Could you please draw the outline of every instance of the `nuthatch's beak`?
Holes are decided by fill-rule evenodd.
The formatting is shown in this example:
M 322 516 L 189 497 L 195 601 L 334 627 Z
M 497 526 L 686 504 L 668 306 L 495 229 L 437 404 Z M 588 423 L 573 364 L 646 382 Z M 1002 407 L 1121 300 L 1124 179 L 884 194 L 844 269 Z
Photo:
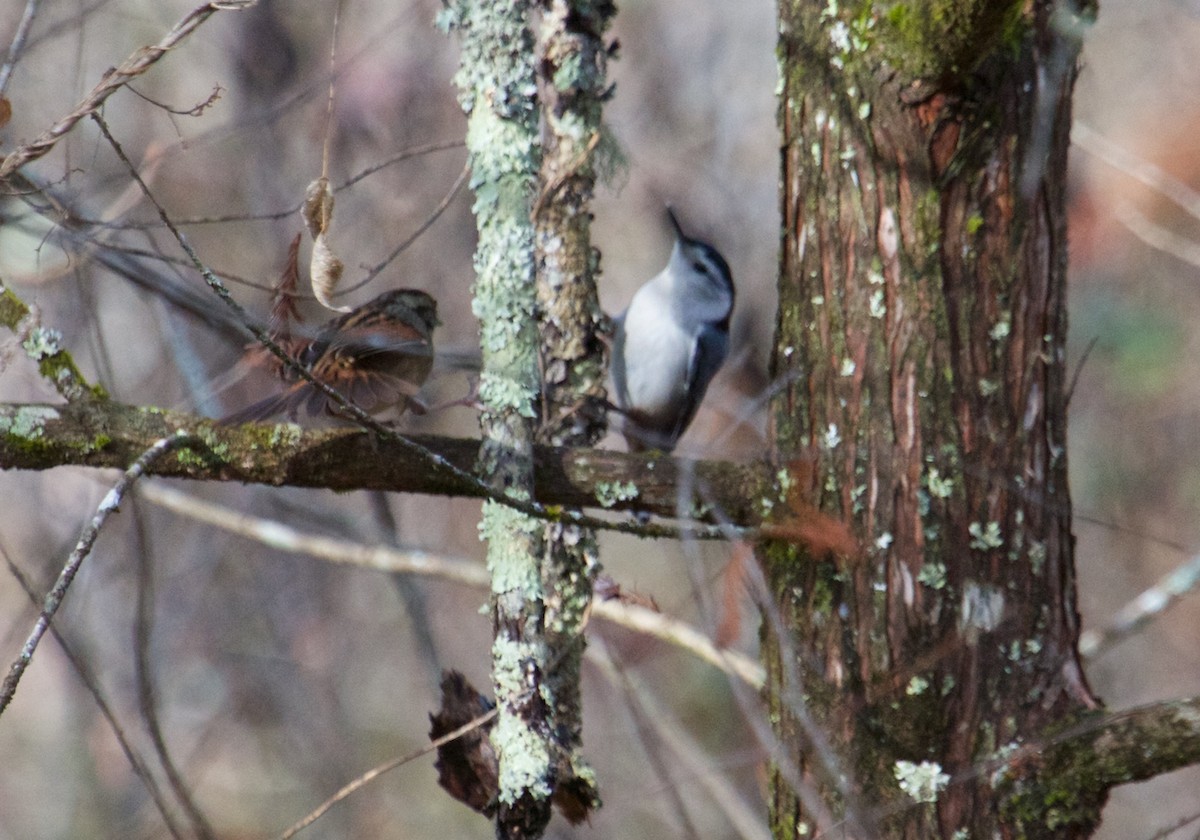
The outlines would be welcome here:
M 675 215 L 671 206 L 667 204 L 666 211 L 669 219 L 676 233 L 678 240 L 683 241 L 688 239 Z

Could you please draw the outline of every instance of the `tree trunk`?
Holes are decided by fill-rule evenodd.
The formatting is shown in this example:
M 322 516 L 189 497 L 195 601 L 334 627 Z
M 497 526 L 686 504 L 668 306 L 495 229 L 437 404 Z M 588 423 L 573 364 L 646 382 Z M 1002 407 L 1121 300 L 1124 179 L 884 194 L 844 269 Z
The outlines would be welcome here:
M 772 826 L 777 836 L 983 837 L 1037 835 L 1048 830 L 1041 818 L 1004 808 L 987 763 L 1095 705 L 1075 652 L 1079 632 L 1066 457 L 1065 179 L 1079 11 L 1046 3 L 897 3 L 885 19 L 796 0 L 781 5 L 783 228 L 779 328 L 772 373 L 790 384 L 773 406 L 776 444 L 822 507 L 852 524 L 862 548 L 852 556 L 805 558 L 796 546 L 769 544 L 763 555 L 775 602 L 766 629 L 770 700 L 786 755 L 774 775 Z M 1058 837 L 1088 836 L 1098 816 L 1102 793 L 1051 833 Z

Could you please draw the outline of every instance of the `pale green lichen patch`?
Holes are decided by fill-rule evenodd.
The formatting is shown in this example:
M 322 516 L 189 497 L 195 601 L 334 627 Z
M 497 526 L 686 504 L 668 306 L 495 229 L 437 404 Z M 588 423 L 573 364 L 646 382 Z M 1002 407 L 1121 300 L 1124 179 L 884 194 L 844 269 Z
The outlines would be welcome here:
M 539 652 L 545 653 L 543 647 L 524 642 L 520 642 L 506 636 L 499 636 L 493 642 L 493 677 L 498 696 L 516 697 L 522 694 L 526 687 L 526 664 L 535 660 Z
M 272 447 L 281 446 L 296 446 L 300 441 L 303 434 L 303 428 L 294 422 L 276 424 L 272 429 L 268 441 Z
M 1011 323 L 1009 314 L 1005 313 L 993 326 L 989 332 L 989 337 L 994 341 L 999 342 L 1006 338 L 1011 332 Z
M 907 696 L 918 696 L 924 693 L 929 688 L 929 680 L 920 676 L 913 676 L 906 687 L 905 692 Z
M 925 564 L 920 569 L 917 573 L 917 581 L 924 584 L 931 589 L 942 589 L 946 584 L 946 565 L 938 560 L 926 560 Z
M 595 494 L 596 498 L 602 507 L 611 508 L 620 502 L 634 500 L 640 495 L 635 483 L 631 481 L 620 482 L 616 481 L 612 482 L 603 481 L 596 483 Z
M 17 409 L 13 414 L 0 418 L 0 433 L 26 440 L 42 439 L 46 422 L 58 419 L 60 415 L 58 411 L 52 407 L 44 406 L 24 406 Z
M 887 311 L 885 301 L 885 296 L 883 290 L 877 289 L 873 290 L 869 299 L 869 313 L 873 319 L 881 319 L 885 316 Z
M 493 411 L 513 410 L 523 417 L 532 418 L 536 416 L 533 406 L 535 393 L 531 388 L 528 381 L 519 381 L 509 377 L 489 372 L 480 375 L 479 396 L 482 402 Z
M 949 784 L 950 775 L 944 772 L 937 762 L 924 761 L 917 763 L 898 759 L 892 772 L 902 791 L 915 801 L 921 803 L 936 803 L 939 793 Z
M 792 472 L 788 469 L 779 469 L 775 474 L 775 489 L 777 493 L 777 497 L 765 496 L 759 500 L 759 506 L 764 518 L 768 517 L 778 504 L 786 504 L 795 484 Z
M 22 347 L 30 358 L 37 362 L 62 351 L 62 335 L 59 331 L 49 328 L 35 327 L 22 342 Z
M 776 474 L 776 481 L 779 491 L 780 499 L 783 500 L 787 498 L 794 485 L 794 480 L 792 472 L 786 469 L 779 469 Z
M 551 758 L 547 742 L 528 728 L 522 720 L 510 714 L 500 713 L 490 736 L 499 758 L 499 797 L 502 802 L 511 804 L 522 795 L 528 792 L 540 797 L 551 796 Z
M 842 441 L 840 432 L 836 424 L 830 423 L 826 429 L 823 442 L 826 449 L 831 451 L 837 448 Z
M 514 592 L 524 593 L 526 597 L 540 596 L 542 585 L 537 563 L 530 563 L 528 549 L 540 526 L 537 521 L 509 507 L 489 500 L 485 503 L 479 527 L 480 539 L 488 543 L 488 565 L 492 580 L 493 593 Z
M 1040 577 L 1043 572 L 1047 555 L 1046 545 L 1042 542 L 1035 541 L 1029 546 L 1028 557 L 1032 573 Z
M 968 532 L 972 538 L 970 544 L 971 548 L 984 551 L 996 549 L 1002 547 L 1004 543 L 999 523 L 994 520 L 986 523 L 974 522 L 968 526 Z
M 930 495 L 936 498 L 945 499 L 950 497 L 953 493 L 954 479 L 948 476 L 942 476 L 936 467 L 931 467 L 926 476 L 926 486 Z
M 195 434 L 203 444 L 202 448 L 197 449 L 182 447 L 176 451 L 176 458 L 179 464 L 185 466 L 199 468 L 210 467 L 214 459 L 225 462 L 231 460 L 231 451 L 228 445 L 220 440 L 212 428 L 202 428 L 197 430 Z

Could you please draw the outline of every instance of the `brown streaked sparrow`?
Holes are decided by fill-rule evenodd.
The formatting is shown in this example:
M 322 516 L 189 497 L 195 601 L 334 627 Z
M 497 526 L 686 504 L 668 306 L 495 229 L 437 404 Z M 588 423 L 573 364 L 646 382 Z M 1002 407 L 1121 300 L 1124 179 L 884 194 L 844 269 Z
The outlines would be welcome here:
M 312 340 L 300 346 L 296 358 L 316 380 L 331 387 L 372 415 L 395 408 L 397 415 L 411 408 L 419 414 L 424 408 L 416 397 L 434 362 L 432 332 L 439 323 L 435 299 L 421 290 L 401 289 L 384 293 L 324 325 Z M 265 420 L 280 413 L 295 421 L 298 415 L 343 417 L 347 415 L 327 395 L 287 367 L 282 374 L 291 384 L 284 390 L 222 418 L 221 425 Z

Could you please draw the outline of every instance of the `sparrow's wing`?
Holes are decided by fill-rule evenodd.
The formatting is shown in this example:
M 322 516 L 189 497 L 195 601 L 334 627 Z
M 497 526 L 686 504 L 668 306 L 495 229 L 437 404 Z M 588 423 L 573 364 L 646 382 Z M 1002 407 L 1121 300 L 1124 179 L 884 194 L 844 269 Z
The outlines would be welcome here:
M 332 352 L 340 356 L 348 356 L 360 361 L 377 361 L 380 355 L 400 355 L 418 357 L 432 357 L 431 336 L 410 322 L 393 318 L 385 320 L 366 320 L 346 326 L 340 325 L 330 329 L 322 338 L 319 350 L 321 354 Z
M 371 415 L 393 407 L 406 410 L 428 376 L 433 363 L 433 351 L 428 330 L 386 311 L 378 311 L 369 304 L 333 321 L 299 353 L 299 361 L 319 381 L 333 388 Z M 264 399 L 223 419 L 223 425 L 264 419 L 283 413 L 294 419 L 300 414 L 314 417 L 322 413 L 337 417 L 344 414 L 324 392 L 306 381 L 296 381 L 281 393 Z
M 295 383 L 283 392 L 263 399 L 244 408 L 226 415 L 217 422 L 222 426 L 231 426 L 249 422 L 265 421 L 279 415 L 286 415 L 291 421 L 300 416 L 316 417 L 323 412 L 333 416 L 344 415 L 324 392 L 304 381 Z M 420 388 L 400 377 L 373 371 L 364 371 L 355 376 L 328 383 L 347 399 L 370 414 L 401 403 L 416 395 Z
M 399 406 L 401 411 L 407 408 L 408 400 L 417 396 L 420 390 L 420 384 L 410 381 L 403 376 L 382 371 L 364 370 L 357 375 L 332 384 L 350 400 L 369 413 L 376 413 L 391 406 Z M 330 414 L 339 414 L 335 406 Z
M 220 426 L 231 426 L 249 422 L 263 421 L 284 413 L 293 419 L 303 404 L 314 394 L 324 399 L 324 394 L 313 388 L 304 380 L 290 386 L 280 393 L 269 396 L 244 408 L 221 417 L 216 424 Z M 308 414 L 315 414 L 310 404 Z

